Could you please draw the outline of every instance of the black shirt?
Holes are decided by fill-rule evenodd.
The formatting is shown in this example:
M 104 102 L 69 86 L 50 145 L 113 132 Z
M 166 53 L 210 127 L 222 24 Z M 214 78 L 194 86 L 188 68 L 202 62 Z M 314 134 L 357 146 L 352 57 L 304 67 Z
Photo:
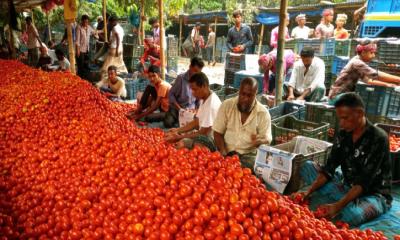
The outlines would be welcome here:
M 326 165 L 322 168 L 322 172 L 329 178 L 333 178 L 336 167 L 341 166 L 344 179 L 344 183 L 350 186 L 359 185 L 363 188 L 363 195 L 381 194 L 387 198 L 389 205 L 392 201 L 391 192 L 391 165 L 389 145 L 387 134 L 381 129 L 373 125 L 367 120 L 366 129 L 360 138 L 354 144 L 352 138 L 352 134 L 344 131 L 340 131 L 335 141 Z
M 251 30 L 247 25 L 241 24 L 239 31 L 236 28 L 236 26 L 231 27 L 228 32 L 227 39 L 227 47 L 230 52 L 233 48 L 239 45 L 244 45 L 245 47 L 245 53 L 247 53 L 249 48 L 252 46 L 253 42 L 253 38 Z

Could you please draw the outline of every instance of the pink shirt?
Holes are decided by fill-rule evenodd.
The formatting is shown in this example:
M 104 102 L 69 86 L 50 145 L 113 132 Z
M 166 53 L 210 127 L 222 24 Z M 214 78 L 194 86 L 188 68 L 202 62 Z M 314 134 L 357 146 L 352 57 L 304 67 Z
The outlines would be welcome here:
M 276 48 L 278 43 L 278 40 L 279 26 L 276 27 L 272 30 L 271 35 L 270 45 L 274 48 Z M 287 27 L 285 27 L 285 40 L 290 39 L 289 32 Z
M 265 70 L 264 74 L 263 93 L 268 92 L 269 84 L 269 72 L 271 71 L 274 74 L 276 74 L 277 60 L 277 50 L 275 49 L 269 53 L 268 54 L 270 57 L 272 62 L 272 66 L 270 70 L 270 71 L 266 71 Z M 288 49 L 284 49 L 284 59 L 283 64 L 285 77 L 289 69 L 293 67 L 295 60 L 295 54 L 292 50 Z

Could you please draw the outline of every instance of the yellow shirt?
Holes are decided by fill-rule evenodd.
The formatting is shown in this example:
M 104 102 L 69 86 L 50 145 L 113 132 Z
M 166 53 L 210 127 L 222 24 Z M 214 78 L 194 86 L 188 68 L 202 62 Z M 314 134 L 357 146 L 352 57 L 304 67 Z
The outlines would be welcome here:
M 270 143 L 272 139 L 271 128 L 271 120 L 270 115 L 267 109 L 257 101 L 256 102 L 254 107 L 249 116 L 243 125 L 241 121 L 241 114 L 237 107 L 238 97 L 234 97 L 223 102 L 219 109 L 218 113 L 213 126 L 213 131 L 223 134 L 226 147 L 228 152 L 235 151 L 241 154 L 244 154 L 256 151 L 256 146 L 253 146 L 251 138 L 252 135 L 256 135 L 259 140 L 266 140 Z

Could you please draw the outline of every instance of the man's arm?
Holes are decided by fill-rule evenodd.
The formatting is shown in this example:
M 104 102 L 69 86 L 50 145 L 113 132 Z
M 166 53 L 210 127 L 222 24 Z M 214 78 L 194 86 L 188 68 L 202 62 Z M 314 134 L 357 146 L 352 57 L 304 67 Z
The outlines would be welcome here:
M 399 85 L 400 83 L 400 77 L 383 72 L 379 71 L 378 72 L 378 80 L 383 81 L 381 82 L 391 83 Z
M 139 119 L 147 116 L 154 112 L 160 105 L 161 103 L 161 97 L 157 97 L 156 101 L 154 101 L 152 105 L 148 108 L 147 108 L 145 112 L 142 113 L 137 115 L 135 118 L 135 119 Z
M 115 31 L 114 32 L 116 39 L 116 55 L 114 56 L 118 57 L 119 56 L 119 52 L 120 38 L 119 34 Z
M 177 110 L 181 109 L 181 107 L 178 103 L 177 100 L 177 96 L 181 91 L 183 78 L 182 75 L 179 75 L 175 81 L 175 82 L 171 88 L 170 89 L 168 97 L 169 99 L 169 103 L 174 106 Z
M 258 133 L 255 137 L 253 134 L 252 139 L 254 147 L 258 148 L 261 144 L 269 144 L 272 142 L 271 123 L 271 119 L 270 115 L 268 111 L 266 111 L 266 113 L 261 116 L 258 123 L 257 130 Z
M 76 50 L 76 54 L 79 58 L 80 54 L 80 43 L 81 35 L 80 26 L 78 26 L 76 30 L 76 37 L 75 42 Z
M 253 38 L 252 33 L 250 27 L 248 27 L 246 32 L 247 40 L 243 45 L 246 47 L 244 48 L 248 48 L 252 46 L 253 44 Z
M 225 143 L 223 134 L 219 133 L 215 131 L 214 132 L 214 139 L 216 146 L 220 153 L 224 156 L 226 156 L 227 152 L 226 146 Z
M 226 45 L 227 43 L 227 47 L 229 51 L 232 51 L 233 47 L 232 42 L 233 38 L 232 33 L 229 29 L 228 31 L 227 40 Z
M 330 204 L 326 204 L 321 206 L 321 208 L 325 208 L 326 209 L 325 213 L 320 217 L 324 217 L 330 219 L 335 217 L 341 210 L 347 206 L 347 204 L 359 197 L 362 193 L 363 191 L 361 186 L 359 185 L 353 185 L 351 189 L 347 192 L 345 196 L 337 202 Z
M 298 100 L 303 100 L 311 93 L 311 89 L 310 88 L 306 88 L 308 89 L 305 89 L 301 95 L 296 99 Z
M 299 72 L 299 68 L 297 64 L 295 64 L 293 68 L 292 74 L 289 81 L 288 86 L 288 99 L 286 100 L 291 100 L 295 99 L 294 94 L 294 90 L 296 86 L 296 82 L 298 78 Z

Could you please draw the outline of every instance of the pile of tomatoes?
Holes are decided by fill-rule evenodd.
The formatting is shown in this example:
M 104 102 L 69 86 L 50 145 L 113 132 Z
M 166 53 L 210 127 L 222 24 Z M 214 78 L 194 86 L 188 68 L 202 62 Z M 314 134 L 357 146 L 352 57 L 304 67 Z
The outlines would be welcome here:
M 310 210 L 293 202 L 289 197 L 266 191 L 262 183 L 251 174 L 251 170 L 241 168 L 237 157 L 223 158 L 218 152 L 212 153 L 205 149 L 177 150 L 163 141 L 162 130 L 138 128 L 124 117 L 128 107 L 110 102 L 88 83 L 68 73 L 47 73 L 29 68 L 17 62 L 0 60 L 0 102 L 0 239 L 208 239 L 386 239 L 381 232 L 341 229 L 325 219 L 317 219 Z
M 400 151 L 400 135 L 398 134 L 390 134 L 389 136 L 389 140 L 390 150 L 391 152 L 395 152 Z

